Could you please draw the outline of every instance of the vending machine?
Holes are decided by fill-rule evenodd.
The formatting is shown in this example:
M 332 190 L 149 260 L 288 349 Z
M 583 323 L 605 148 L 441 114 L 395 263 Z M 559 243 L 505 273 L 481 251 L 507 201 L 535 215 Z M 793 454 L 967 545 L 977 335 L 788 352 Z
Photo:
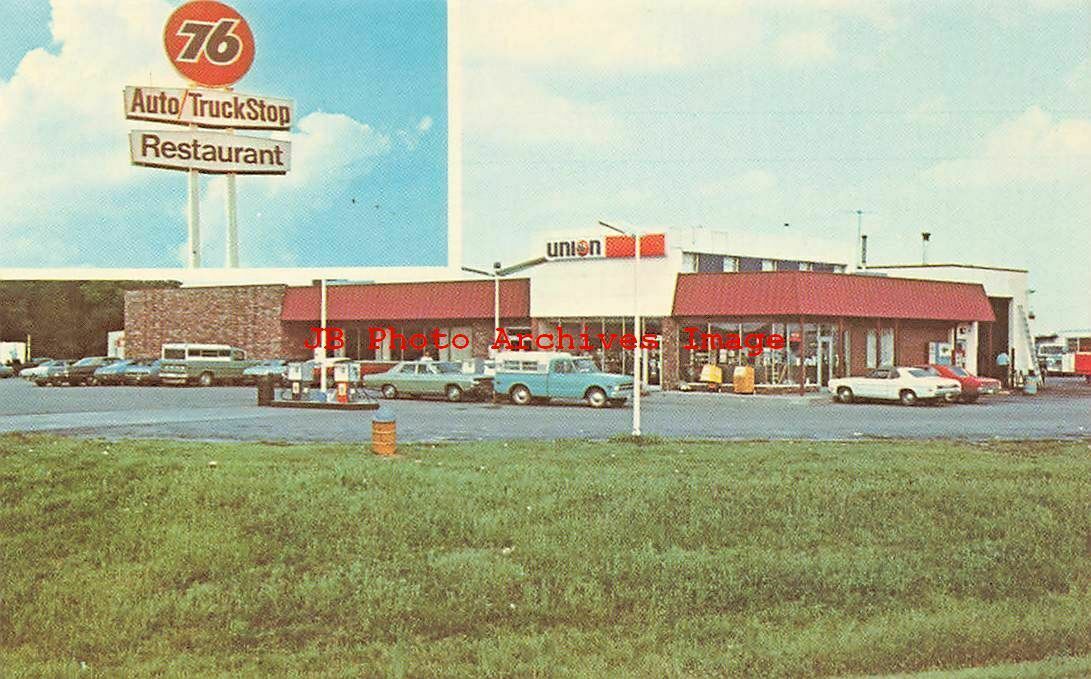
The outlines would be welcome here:
M 928 347 L 928 363 L 936 365 L 952 365 L 952 345 L 948 342 L 929 342 Z

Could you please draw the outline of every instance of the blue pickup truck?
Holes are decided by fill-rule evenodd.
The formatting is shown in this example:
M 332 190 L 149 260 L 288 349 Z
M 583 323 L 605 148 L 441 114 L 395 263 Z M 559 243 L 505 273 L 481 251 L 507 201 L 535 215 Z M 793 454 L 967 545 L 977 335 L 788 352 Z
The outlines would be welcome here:
M 593 407 L 622 404 L 633 394 L 633 380 L 628 376 L 601 372 L 590 357 L 574 357 L 570 354 L 561 352 L 503 352 L 496 357 L 494 387 L 496 393 L 506 395 L 517 405 L 526 405 L 536 401 L 547 401 L 552 399 L 583 400 Z

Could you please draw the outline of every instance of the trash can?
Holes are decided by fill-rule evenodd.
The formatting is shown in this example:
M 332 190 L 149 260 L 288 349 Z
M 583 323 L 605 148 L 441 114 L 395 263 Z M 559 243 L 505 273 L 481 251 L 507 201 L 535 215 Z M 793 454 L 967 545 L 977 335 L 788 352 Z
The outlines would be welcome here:
M 1026 376 L 1023 387 L 1023 393 L 1027 395 L 1036 395 L 1038 391 L 1038 375 L 1031 374 Z
M 393 456 L 396 452 L 396 421 L 392 411 L 381 407 L 372 417 L 372 450 L 374 454 L 384 456 Z
M 736 394 L 755 394 L 755 374 L 753 366 L 738 366 L 734 369 L 733 376 L 733 389 Z
M 723 380 L 723 375 L 722 368 L 715 364 L 707 364 L 702 367 L 698 381 L 713 385 L 719 386 Z
M 274 381 L 272 375 L 265 375 L 260 377 L 257 383 L 257 405 L 262 406 L 269 406 L 274 399 L 275 391 Z

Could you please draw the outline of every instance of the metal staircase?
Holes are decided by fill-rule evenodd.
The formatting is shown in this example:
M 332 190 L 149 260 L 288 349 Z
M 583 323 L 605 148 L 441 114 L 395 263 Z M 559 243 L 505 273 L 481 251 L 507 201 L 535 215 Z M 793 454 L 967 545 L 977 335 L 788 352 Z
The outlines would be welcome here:
M 1021 303 L 1017 308 L 1023 332 L 1028 359 L 1026 375 L 1032 374 L 1037 375 L 1038 371 L 1038 365 L 1034 338 L 1029 325 L 1029 319 Z

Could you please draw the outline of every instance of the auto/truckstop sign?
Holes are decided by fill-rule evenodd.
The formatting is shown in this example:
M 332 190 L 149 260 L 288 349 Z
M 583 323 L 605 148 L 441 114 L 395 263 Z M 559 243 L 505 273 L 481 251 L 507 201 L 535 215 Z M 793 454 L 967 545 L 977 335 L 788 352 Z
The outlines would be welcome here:
M 227 178 L 225 267 L 238 267 L 238 241 L 235 180 L 238 174 L 284 175 L 290 170 L 290 141 L 234 134 L 235 129 L 290 131 L 295 111 L 292 101 L 234 92 L 230 87 L 245 75 L 254 61 L 255 41 L 248 23 L 234 8 L 213 0 L 196 0 L 179 6 L 169 17 L 162 32 L 167 57 L 189 84 L 185 87 L 126 86 L 124 93 L 125 113 L 127 119 L 187 126 L 190 130 L 132 130 L 129 136 L 131 161 L 134 165 L 185 171 L 188 175 L 188 263 L 191 268 L 201 266 L 201 254 L 197 174 L 224 174 Z

